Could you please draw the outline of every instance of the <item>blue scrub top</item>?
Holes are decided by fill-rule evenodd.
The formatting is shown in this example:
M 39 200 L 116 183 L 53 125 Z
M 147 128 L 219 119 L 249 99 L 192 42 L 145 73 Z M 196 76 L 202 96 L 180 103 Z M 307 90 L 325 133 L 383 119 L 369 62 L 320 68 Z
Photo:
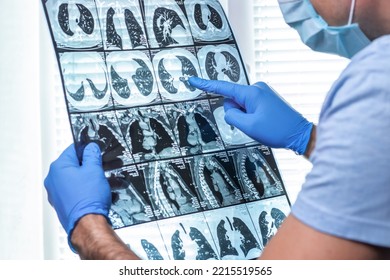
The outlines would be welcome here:
M 308 175 L 302 189 L 292 209 L 292 213 L 302 222 L 322 232 L 343 238 L 379 246 L 390 247 L 390 36 L 383 36 L 372 43 L 354 57 L 349 65 L 334 84 L 328 95 L 321 112 L 317 133 L 316 147 L 310 159 L 313 165 L 312 171 Z

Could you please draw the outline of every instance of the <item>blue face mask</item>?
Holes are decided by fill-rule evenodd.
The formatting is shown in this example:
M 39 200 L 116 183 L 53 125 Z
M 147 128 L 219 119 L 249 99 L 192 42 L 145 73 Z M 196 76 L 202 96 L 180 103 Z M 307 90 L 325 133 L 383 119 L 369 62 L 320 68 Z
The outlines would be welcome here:
M 352 0 L 350 15 L 348 24 L 344 26 L 336 27 L 329 26 L 321 16 L 317 13 L 309 0 L 278 0 L 282 13 L 287 24 L 297 30 L 303 42 L 313 50 L 328 53 L 337 54 L 346 58 L 350 58 L 367 46 L 371 42 L 362 31 L 359 27 L 357 23 L 352 23 L 352 19 L 355 5 L 355 0 Z

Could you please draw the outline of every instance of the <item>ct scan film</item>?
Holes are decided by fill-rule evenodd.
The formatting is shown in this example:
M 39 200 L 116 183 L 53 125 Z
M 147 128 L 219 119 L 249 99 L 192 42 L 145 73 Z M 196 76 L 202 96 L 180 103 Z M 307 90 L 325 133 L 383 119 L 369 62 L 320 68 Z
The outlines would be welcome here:
M 142 259 L 155 260 L 197 260 L 254 259 L 258 257 L 290 211 L 289 199 L 271 149 L 252 139 L 239 130 L 225 122 L 224 97 L 195 88 L 189 84 L 188 78 L 195 76 L 206 79 L 232 82 L 245 85 L 249 82 L 239 50 L 224 10 L 217 0 L 42 0 L 61 74 L 65 103 L 78 156 L 88 143 L 95 142 L 101 149 L 105 174 L 111 187 L 112 201 L 109 217 L 113 228 L 129 247 Z

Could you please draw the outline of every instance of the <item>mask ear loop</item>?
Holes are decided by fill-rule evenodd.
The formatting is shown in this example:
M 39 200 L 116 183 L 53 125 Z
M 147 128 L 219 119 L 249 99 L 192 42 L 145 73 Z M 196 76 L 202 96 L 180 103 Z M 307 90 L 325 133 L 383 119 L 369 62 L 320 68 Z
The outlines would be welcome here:
M 351 25 L 352 23 L 354 12 L 355 8 L 356 0 L 352 0 L 351 5 L 350 13 L 349 16 L 348 25 Z

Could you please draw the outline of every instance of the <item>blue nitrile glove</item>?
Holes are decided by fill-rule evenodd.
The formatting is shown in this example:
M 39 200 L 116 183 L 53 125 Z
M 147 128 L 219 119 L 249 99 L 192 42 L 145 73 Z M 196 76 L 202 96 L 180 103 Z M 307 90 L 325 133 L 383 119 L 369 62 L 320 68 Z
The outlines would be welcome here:
M 48 199 L 50 203 L 56 211 L 59 219 L 68 236 L 69 246 L 74 250 L 70 242 L 72 231 L 79 219 L 88 214 L 97 214 L 104 215 L 107 219 L 109 209 L 111 205 L 111 194 L 110 187 L 103 170 L 101 153 L 98 145 L 94 143 L 90 143 L 85 147 L 81 167 L 77 157 L 74 145 L 69 146 L 59 157 L 58 159 L 51 164 L 49 172 L 44 182 L 45 187 L 48 193 Z
M 251 86 L 247 86 L 221 81 L 212 81 L 201 79 L 197 77 L 191 77 L 188 82 L 193 86 L 208 92 L 219 94 L 226 97 L 225 104 L 225 121 L 229 124 L 239 129 L 250 137 L 267 146 L 274 148 L 285 148 L 290 149 L 301 155 L 305 153 L 310 137 L 313 124 L 306 120 L 301 114 L 296 111 L 272 89 L 266 84 L 262 82 L 257 83 Z

